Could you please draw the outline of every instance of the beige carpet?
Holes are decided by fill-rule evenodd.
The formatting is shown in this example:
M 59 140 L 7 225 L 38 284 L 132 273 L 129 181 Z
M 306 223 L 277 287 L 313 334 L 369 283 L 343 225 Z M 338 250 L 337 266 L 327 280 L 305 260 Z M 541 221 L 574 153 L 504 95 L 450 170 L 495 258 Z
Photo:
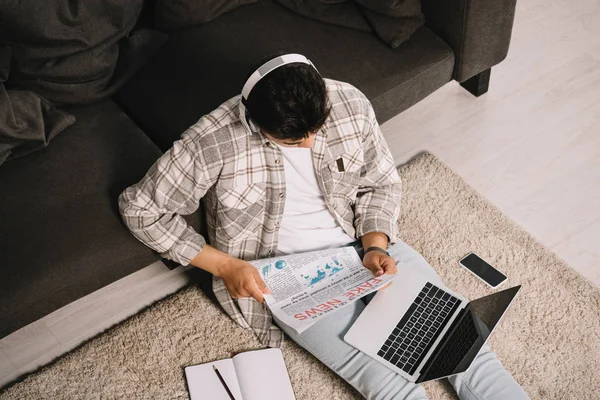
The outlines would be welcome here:
M 471 189 L 456 175 L 432 155 L 424 154 L 399 169 L 404 183 L 400 228 L 403 239 L 423 254 L 451 287 L 472 299 L 492 291 L 456 265 L 459 258 L 470 251 L 475 251 L 508 275 L 510 285 L 522 284 L 523 288 L 491 339 L 491 345 L 505 366 L 533 399 L 600 399 L 600 292 Z M 103 398 L 150 399 L 184 399 L 188 397 L 182 367 L 228 357 L 233 352 L 260 348 L 252 334 L 236 326 L 195 287 L 188 287 L 110 330 L 0 394 L 0 399 L 96 399 Z M 356 392 L 297 346 L 288 342 L 283 351 L 298 399 L 323 400 L 361 398 Z M 450 385 L 445 381 L 424 384 L 431 399 L 456 399 Z

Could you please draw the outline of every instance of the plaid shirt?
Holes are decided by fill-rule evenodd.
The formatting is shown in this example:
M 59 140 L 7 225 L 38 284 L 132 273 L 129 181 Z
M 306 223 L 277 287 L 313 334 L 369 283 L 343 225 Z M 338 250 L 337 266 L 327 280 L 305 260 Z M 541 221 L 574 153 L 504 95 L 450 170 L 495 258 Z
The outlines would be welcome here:
M 273 256 L 278 246 L 278 230 L 282 217 L 286 196 L 285 176 L 281 150 L 261 134 L 247 117 L 239 95 L 226 102 L 185 131 L 173 147 L 158 160 L 139 183 L 126 189 L 119 197 L 120 211 L 126 225 L 136 238 L 165 257 L 186 266 L 201 251 L 206 242 L 181 216 L 196 212 L 201 198 L 205 203 L 209 242 L 216 248 L 240 259 L 251 260 Z M 313 166 L 326 203 L 333 216 L 349 236 L 358 238 L 369 232 L 383 232 L 394 242 L 397 237 L 401 184 L 394 162 L 380 129 L 370 102 L 361 92 L 350 84 L 325 79 L 332 110 L 330 116 L 316 135 L 312 151 Z M 224 310 L 242 327 L 253 330 L 264 345 L 278 348 L 283 340 L 283 334 L 272 322 L 272 317 L 265 305 L 250 298 L 232 299 L 221 279 L 213 277 L 213 290 Z

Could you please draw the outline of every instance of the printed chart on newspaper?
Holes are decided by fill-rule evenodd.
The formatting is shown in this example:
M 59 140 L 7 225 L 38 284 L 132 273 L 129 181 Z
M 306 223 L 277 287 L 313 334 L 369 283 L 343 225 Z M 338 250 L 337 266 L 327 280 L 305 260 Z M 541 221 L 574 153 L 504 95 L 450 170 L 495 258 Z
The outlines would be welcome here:
M 274 315 L 300 333 L 325 316 L 378 289 L 396 276 L 387 274 L 375 278 L 371 271 L 364 267 L 354 247 L 343 247 L 253 261 L 250 263 L 257 268 L 271 293 L 264 298 Z

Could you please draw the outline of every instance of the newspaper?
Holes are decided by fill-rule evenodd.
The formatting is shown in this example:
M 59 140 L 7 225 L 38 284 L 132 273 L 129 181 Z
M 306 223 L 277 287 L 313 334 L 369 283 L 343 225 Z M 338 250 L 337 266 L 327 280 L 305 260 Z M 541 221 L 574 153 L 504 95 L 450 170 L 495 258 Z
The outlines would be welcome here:
M 393 279 L 395 275 L 386 274 L 376 278 L 369 269 L 365 268 L 355 249 L 352 246 L 251 261 L 251 264 L 257 268 L 271 293 L 265 296 L 266 303 L 275 316 L 299 333 L 305 330 L 320 319 L 341 308 L 380 288 L 387 282 Z

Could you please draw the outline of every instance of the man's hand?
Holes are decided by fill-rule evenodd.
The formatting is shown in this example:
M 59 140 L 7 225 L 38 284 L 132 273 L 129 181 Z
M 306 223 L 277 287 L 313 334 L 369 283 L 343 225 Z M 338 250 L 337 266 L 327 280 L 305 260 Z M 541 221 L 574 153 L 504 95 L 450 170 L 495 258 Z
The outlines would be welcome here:
M 385 273 L 389 274 L 393 274 L 397 273 L 396 261 L 391 257 L 387 255 L 377 251 L 371 251 L 364 255 L 363 262 L 365 267 L 371 270 L 376 277 L 383 275 Z
M 259 302 L 263 302 L 263 294 L 269 294 L 270 292 L 260 275 L 257 269 L 248 262 L 235 258 L 231 257 L 228 261 L 219 268 L 218 276 L 223 280 L 229 292 L 233 298 L 252 297 Z
M 370 251 L 363 256 L 363 263 L 365 267 L 371 270 L 376 277 L 383 275 L 385 273 L 393 274 L 397 273 L 396 261 L 391 257 L 379 251 Z M 386 249 L 388 244 L 388 239 L 387 235 L 381 232 L 370 232 L 361 237 L 361 240 L 364 250 L 374 246 L 382 249 Z
M 263 300 L 263 294 L 269 294 L 270 292 L 261 277 L 257 269 L 247 262 L 236 258 L 216 249 L 209 245 L 205 245 L 201 251 L 197 254 L 190 264 L 203 269 L 222 279 L 232 297 L 236 298 L 247 297 L 252 297 L 261 303 Z

